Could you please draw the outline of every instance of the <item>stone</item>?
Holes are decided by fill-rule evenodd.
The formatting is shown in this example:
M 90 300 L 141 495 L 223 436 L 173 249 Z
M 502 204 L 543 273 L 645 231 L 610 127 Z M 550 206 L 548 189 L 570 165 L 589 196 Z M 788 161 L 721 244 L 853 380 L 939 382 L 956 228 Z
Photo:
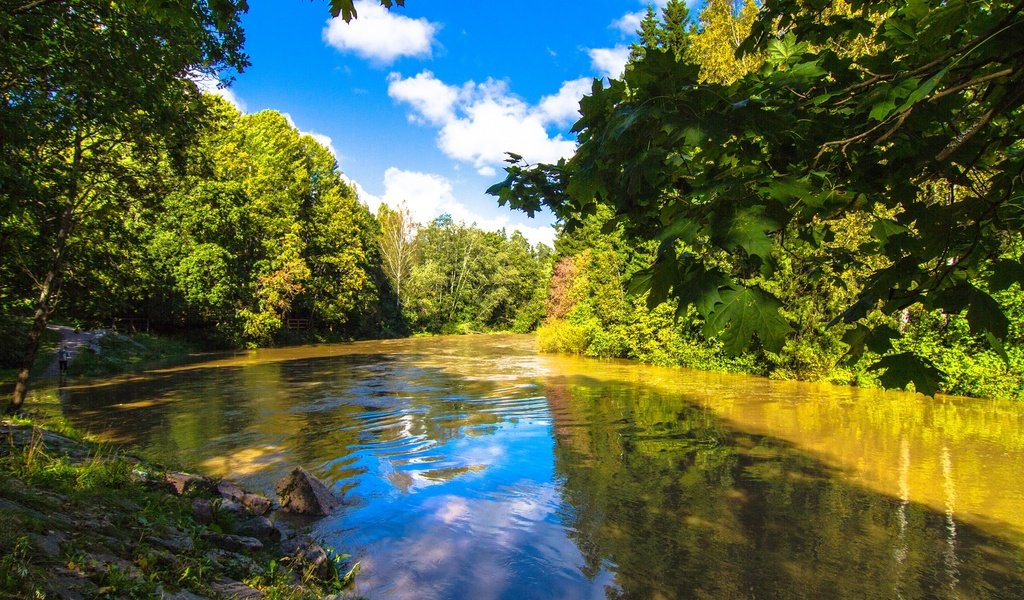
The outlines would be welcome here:
M 80 600 L 87 597 L 91 598 L 96 596 L 97 589 L 95 585 L 82 574 L 63 567 L 58 566 L 52 568 L 46 584 L 46 598 L 54 598 L 62 600 Z
M 65 536 L 61 533 L 50 531 L 45 535 L 31 534 L 30 538 L 33 546 L 38 552 L 50 559 L 55 559 L 59 558 L 61 551 L 60 547 L 65 540 Z
M 194 519 L 201 524 L 209 524 L 213 522 L 213 511 L 214 511 L 212 503 L 209 499 L 196 497 L 192 501 L 192 511 Z
M 173 592 L 168 592 L 159 587 L 154 595 L 162 600 L 208 600 L 207 597 L 198 595 L 183 589 Z
M 300 467 L 296 467 L 293 471 L 278 481 L 275 488 L 282 510 L 289 512 L 314 516 L 326 516 L 341 503 L 321 481 L 307 471 Z
M 257 552 L 263 548 L 263 543 L 256 539 L 251 537 L 229 534 L 220 534 L 212 532 L 203 532 L 200 536 L 203 540 L 223 549 L 235 552 Z
M 243 573 L 249 575 L 254 575 L 260 573 L 260 567 L 256 561 L 242 554 L 218 548 L 213 548 L 205 553 L 205 557 L 212 562 L 229 572 L 236 574 Z
M 222 499 L 215 503 L 216 509 L 218 511 L 238 515 L 241 513 L 245 512 L 244 507 L 239 503 L 233 500 L 227 499 Z
M 198 475 L 180 472 L 166 474 L 164 479 L 174 490 L 178 495 L 184 495 L 199 492 L 213 493 L 214 485 L 210 479 Z
M 236 600 L 252 600 L 264 597 L 263 593 L 255 589 L 240 582 L 224 578 L 216 582 L 211 584 L 210 587 L 217 595 Z
M 235 501 L 240 504 L 247 510 L 255 515 L 265 515 L 271 509 L 271 501 L 267 498 L 258 494 L 248 492 L 237 484 L 228 480 L 223 480 L 217 484 L 217 492 L 223 499 Z
M 149 536 L 145 539 L 149 543 L 166 549 L 172 552 L 180 554 L 191 552 L 194 548 L 194 544 L 192 539 L 186 532 L 176 529 L 171 529 L 161 536 Z
M 334 565 L 326 551 L 314 540 L 306 536 L 286 541 L 282 546 L 282 551 L 292 558 L 295 564 L 303 571 L 309 569 L 312 574 L 323 581 L 328 581 L 334 578 L 336 573 Z
M 262 495 L 251 493 L 245 493 L 240 501 L 243 506 L 250 512 L 258 516 L 266 515 L 270 510 L 272 506 L 271 500 Z
M 280 530 L 268 518 L 261 516 L 254 516 L 237 524 L 234 533 L 244 536 L 256 538 L 264 542 L 279 542 L 282 536 Z

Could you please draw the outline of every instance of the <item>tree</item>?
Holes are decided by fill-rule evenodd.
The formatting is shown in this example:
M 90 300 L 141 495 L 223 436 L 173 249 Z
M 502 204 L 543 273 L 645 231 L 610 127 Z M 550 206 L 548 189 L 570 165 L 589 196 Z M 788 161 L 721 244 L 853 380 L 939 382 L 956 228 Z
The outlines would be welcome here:
M 354 0 L 330 0 L 330 12 L 333 17 L 337 17 L 341 16 L 346 22 L 350 22 L 352 19 L 357 17 L 357 11 L 354 5 Z M 385 7 L 390 9 L 393 5 L 404 6 L 406 0 L 380 0 L 380 4 Z
M 217 118 L 206 124 L 188 156 L 187 176 L 178 182 L 178 189 L 166 196 L 155 214 L 147 246 L 159 285 L 153 291 L 164 298 L 154 304 L 178 307 L 188 321 L 212 325 L 231 343 L 264 344 L 272 342 L 288 317 L 296 314 L 330 331 L 346 326 L 352 319 L 368 311 L 376 300 L 371 253 L 377 230 L 372 216 L 341 177 L 332 154 L 310 136 L 301 134 L 279 113 L 271 110 L 244 116 L 215 95 L 204 99 Z
M 729 84 L 751 71 L 757 69 L 763 61 L 762 57 L 755 53 L 749 53 L 737 58 L 736 53 L 742 43 L 748 36 L 759 11 L 755 0 L 746 0 L 737 7 L 733 0 L 709 0 L 700 14 L 700 30 L 692 37 L 689 49 L 690 58 L 700 66 L 699 81 Z
M 661 12 L 660 21 L 653 6 L 649 5 L 637 33 L 640 39 L 638 43 L 631 45 L 630 62 L 635 61 L 642 57 L 648 49 L 656 49 L 669 52 L 678 59 L 682 58 L 688 50 L 690 43 L 690 20 L 689 10 L 685 2 L 680 0 L 669 0 Z
M 30 367 L 37 353 L 39 340 L 60 293 L 67 258 L 79 229 L 87 224 L 102 224 L 104 214 L 116 214 L 140 183 L 140 177 L 162 159 L 163 148 L 174 149 L 186 135 L 197 105 L 198 91 L 186 77 L 196 73 L 214 74 L 222 68 L 243 68 L 247 62 L 241 51 L 243 36 L 238 18 L 245 3 L 231 0 L 213 3 L 164 3 L 158 8 L 143 0 L 113 3 L 100 0 L 80 0 L 61 2 L 5 2 L 0 17 L 0 92 L 4 101 L 0 117 L 0 137 L 4 159 L 1 190 L 4 215 L 4 244 L 25 243 L 21 269 L 36 285 L 32 322 L 9 411 L 17 411 L 24 401 Z M 101 229 L 84 237 L 101 237 Z
M 407 282 L 412 272 L 416 256 L 416 235 L 417 227 L 406 207 L 402 206 L 394 210 L 382 203 L 378 210 L 377 219 L 380 225 L 379 245 L 383 270 L 395 293 L 396 307 L 400 310 L 408 294 Z
M 1024 170 L 1024 57 L 1017 42 L 1024 34 L 1024 6 L 1018 3 L 852 1 L 849 11 L 824 12 L 825 2 L 767 0 L 740 52 L 765 54 L 766 64 L 726 86 L 711 80 L 700 86 L 700 65 L 649 52 L 606 89 L 596 82 L 591 95 L 581 101 L 578 150 L 570 160 L 554 165 L 528 165 L 513 159 L 506 179 L 489 190 L 501 200 L 531 213 L 545 204 L 571 227 L 601 206 L 609 206 L 632 238 L 660 242 L 654 263 L 634 278 L 634 289 L 648 292 L 653 305 L 673 296 L 682 308 L 695 305 L 707 323 L 704 331 L 737 353 L 753 343 L 777 352 L 792 332 L 779 298 L 760 283 L 778 269 L 772 249 L 790 252 L 802 247 L 824 251 L 806 253 L 838 278 L 854 261 L 866 265 L 869 275 L 855 302 L 833 320 L 850 328 L 844 339 L 855 357 L 868 346 L 888 353 L 894 331 L 864 321 L 873 308 L 892 315 L 914 305 L 966 314 L 972 332 L 985 337 L 1002 354 L 1009 322 L 990 294 L 1024 281 L 1024 266 L 1019 257 L 999 258 L 1008 239 L 1024 224 L 1024 206 L 1019 201 Z M 926 394 L 934 391 L 938 372 L 928 361 L 904 351 L 885 356 L 876 364 L 886 385 L 901 387 L 910 382 Z M 827 247 L 851 214 L 867 222 L 872 238 L 852 255 L 845 246 Z

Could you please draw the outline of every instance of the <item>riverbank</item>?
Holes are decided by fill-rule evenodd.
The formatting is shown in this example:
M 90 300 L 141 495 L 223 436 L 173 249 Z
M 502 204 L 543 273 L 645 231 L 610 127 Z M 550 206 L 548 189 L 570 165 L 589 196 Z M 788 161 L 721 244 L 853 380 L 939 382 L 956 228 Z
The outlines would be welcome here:
M 56 421 L 45 424 L 24 420 L 0 421 L 0 597 L 116 598 L 301 598 L 348 597 L 343 591 L 358 569 L 345 564 L 345 555 L 337 555 L 297 532 L 286 516 L 269 512 L 273 502 L 231 482 L 172 472 L 139 460 L 114 447 L 97 445 Z

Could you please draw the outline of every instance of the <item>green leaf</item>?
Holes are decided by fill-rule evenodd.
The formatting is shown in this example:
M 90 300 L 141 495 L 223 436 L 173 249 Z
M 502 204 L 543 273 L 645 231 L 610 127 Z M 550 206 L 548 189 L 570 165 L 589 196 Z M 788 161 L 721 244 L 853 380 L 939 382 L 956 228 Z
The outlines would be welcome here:
M 880 325 L 871 328 L 859 323 L 843 335 L 842 342 L 849 346 L 846 356 L 850 363 L 854 363 L 861 358 L 866 350 L 879 354 L 885 354 L 893 349 L 892 340 L 900 337 L 900 333 L 889 325 Z
M 772 248 L 772 240 L 766 232 L 778 230 L 781 226 L 776 220 L 766 215 L 764 206 L 757 205 L 742 209 L 733 213 L 725 213 L 725 217 L 715 224 L 714 242 L 724 249 L 730 251 L 738 247 L 742 248 L 750 255 L 755 255 L 767 259 Z
M 1015 283 L 1024 287 L 1024 263 L 1018 260 L 1000 259 L 995 262 L 992 266 L 992 272 L 989 278 L 989 289 L 994 292 L 1004 291 L 1009 288 Z
M 900 234 L 905 233 L 909 230 L 895 221 L 890 219 L 878 219 L 872 224 L 871 231 L 871 235 L 879 241 L 879 248 L 885 248 L 890 238 Z
M 1009 328 L 1009 321 L 996 301 L 988 294 L 972 286 L 972 292 L 970 296 L 970 304 L 967 314 L 967 320 L 970 326 L 971 332 L 977 335 L 981 334 L 992 335 L 1001 340 L 1006 340 Z
M 902 105 L 895 112 L 902 112 L 908 109 L 913 105 L 925 98 L 936 86 L 948 71 L 948 67 L 943 69 L 927 80 L 913 91 Z
M 700 228 L 700 223 L 684 216 L 676 219 L 670 224 L 659 232 L 655 239 L 660 242 L 669 241 L 679 239 L 691 244 L 695 239 Z
M 941 309 L 948 314 L 957 314 L 967 309 L 966 317 L 972 333 L 976 335 L 993 335 L 999 340 L 1004 340 L 1008 334 L 1009 322 L 998 303 L 987 293 L 968 283 L 961 283 L 934 293 L 929 299 L 930 306 Z
M 678 300 L 678 311 L 680 315 L 684 314 L 687 306 L 693 305 L 703 317 L 707 318 L 712 312 L 717 304 L 723 301 L 719 290 L 730 285 L 729 279 L 718 269 L 705 269 L 701 264 L 692 264 L 685 272 L 679 283 L 673 290 Z
M 660 255 L 651 268 L 650 290 L 647 300 L 647 306 L 652 309 L 664 302 L 668 297 L 670 291 L 676 280 L 677 267 L 677 263 L 674 255 Z
M 931 396 L 937 392 L 942 373 L 931 361 L 917 356 L 909 352 L 887 356 L 878 361 L 871 366 L 871 370 L 886 370 L 879 378 L 884 387 L 892 389 L 905 389 L 908 383 L 914 383 L 916 391 Z
M 808 48 L 807 43 L 797 42 L 795 34 L 789 33 L 781 39 L 773 39 L 768 42 L 767 57 L 769 63 L 775 65 L 786 64 L 804 54 Z
M 1010 365 L 1010 360 L 1002 341 L 990 332 L 986 332 L 985 336 L 990 345 L 997 354 L 1003 360 L 1008 368 Z
M 792 332 L 792 328 L 779 312 L 780 304 L 774 297 L 755 287 L 732 287 L 721 292 L 721 302 L 716 304 L 705 325 L 704 332 L 707 337 L 716 337 L 722 341 L 726 352 L 736 356 L 749 346 L 751 339 L 756 335 L 765 349 L 774 352 L 781 351 L 787 335 Z
M 918 89 L 919 81 L 915 78 L 909 78 L 896 85 L 887 85 L 880 88 L 880 95 L 884 89 L 885 97 L 874 104 L 869 113 L 869 118 L 878 121 L 883 121 L 891 115 L 896 109 L 896 104 Z

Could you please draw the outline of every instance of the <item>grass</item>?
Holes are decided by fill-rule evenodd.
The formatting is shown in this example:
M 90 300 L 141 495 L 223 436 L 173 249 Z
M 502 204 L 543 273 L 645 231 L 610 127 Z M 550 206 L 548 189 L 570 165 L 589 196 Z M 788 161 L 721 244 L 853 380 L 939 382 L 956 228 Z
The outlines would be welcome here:
M 109 333 L 98 341 L 99 351 L 94 351 L 90 348 L 82 348 L 69 364 L 69 375 L 96 377 L 140 370 L 158 364 L 164 364 L 178 360 L 196 351 L 195 347 L 190 343 L 177 338 L 145 334 L 136 334 L 131 336 Z
M 162 479 L 163 471 L 121 455 L 116 448 L 81 441 L 70 453 L 77 460 L 64 455 L 66 441 L 48 450 L 42 433 L 36 428 L 29 442 L 18 445 L 0 435 L 0 598 L 43 598 L 56 572 L 77 573 L 78 590 L 86 597 L 151 598 L 160 590 L 184 589 L 207 597 L 212 593 L 210 585 L 225 576 L 251 584 L 270 598 L 318 598 L 347 587 L 358 566 L 328 581 L 317 580 L 308 572 L 292 575 L 273 546 L 251 555 L 252 563 L 216 565 L 207 554 L 211 547 L 201 534 L 231 529 L 231 515 L 215 510 L 214 523 L 203 525 L 194 519 L 190 496 L 179 497 L 145 481 Z M 156 539 L 185 535 L 191 540 L 190 549 L 171 552 Z M 38 540 L 54 532 L 61 537 L 59 556 L 47 555 Z M 56 420 L 53 424 L 80 441 L 84 437 Z M 339 568 L 345 556 L 330 555 Z M 33 424 L 20 419 L 15 425 Z

